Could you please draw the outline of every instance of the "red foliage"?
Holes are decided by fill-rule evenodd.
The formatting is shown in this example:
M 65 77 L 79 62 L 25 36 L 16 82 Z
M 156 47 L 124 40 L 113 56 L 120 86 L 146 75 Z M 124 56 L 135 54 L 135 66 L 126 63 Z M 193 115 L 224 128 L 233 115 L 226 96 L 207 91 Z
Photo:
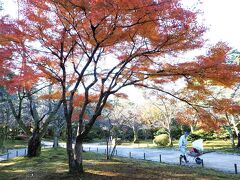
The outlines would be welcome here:
M 106 103 L 110 94 L 127 98 L 124 94 L 116 94 L 120 89 L 129 85 L 151 83 L 158 87 L 167 83 L 176 81 L 184 77 L 188 84 L 187 88 L 196 92 L 195 100 L 203 100 L 202 92 L 207 93 L 205 86 L 212 85 L 219 85 L 230 86 L 239 81 L 240 67 L 236 65 L 224 63 L 229 49 L 224 43 L 219 43 L 210 49 L 206 56 L 199 56 L 195 60 L 182 63 L 170 57 L 176 55 L 180 52 L 185 52 L 202 47 L 204 43 L 203 34 L 207 29 L 197 22 L 197 12 L 186 9 L 182 6 L 180 0 L 163 0 L 159 1 L 145 0 L 88 0 L 64 0 L 60 1 L 52 0 L 21 0 L 20 19 L 14 21 L 6 20 L 0 28 L 4 35 L 0 35 L 4 49 L 0 51 L 1 69 L 5 76 L 11 71 L 15 73 L 12 79 L 5 78 L 9 87 L 13 91 L 19 86 L 28 89 L 41 77 L 60 86 L 62 92 L 57 92 L 45 98 L 65 98 L 65 100 L 72 95 L 70 105 L 80 108 L 89 103 L 95 104 L 97 115 L 100 116 L 103 107 L 111 108 L 111 104 Z M 209 127 L 215 120 L 201 109 L 199 117 L 208 121 Z M 235 106 L 227 110 L 232 111 L 239 109 Z M 166 54 L 170 59 L 164 58 Z M 0 83 L 4 84 L 3 79 Z

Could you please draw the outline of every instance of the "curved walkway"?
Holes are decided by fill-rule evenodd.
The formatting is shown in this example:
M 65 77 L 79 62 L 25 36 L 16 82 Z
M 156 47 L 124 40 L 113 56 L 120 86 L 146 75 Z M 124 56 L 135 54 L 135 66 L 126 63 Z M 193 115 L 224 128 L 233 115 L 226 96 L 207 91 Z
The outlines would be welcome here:
M 173 164 L 179 164 L 179 158 L 180 154 L 178 150 L 170 149 L 145 148 L 140 148 L 125 146 L 118 146 L 117 149 L 117 155 L 119 156 L 126 157 L 130 157 L 138 159 L 144 159 L 144 153 L 145 155 L 145 159 L 148 160 L 160 162 L 160 158 L 161 158 L 161 162 Z M 225 153 L 210 152 L 210 153 L 203 154 L 201 157 L 202 158 L 204 163 L 204 167 L 210 168 L 230 173 L 235 173 L 235 165 L 233 164 L 236 164 L 238 168 L 240 174 L 240 155 L 229 154 Z M 90 151 L 98 152 L 101 153 L 105 153 L 106 146 L 105 145 L 93 144 L 84 144 L 84 150 L 88 152 L 90 147 Z M 195 162 L 194 158 L 190 157 L 188 157 L 189 161 L 191 161 L 187 164 L 183 163 L 183 165 L 193 166 L 197 166 L 201 167 L 203 165 L 197 165 Z

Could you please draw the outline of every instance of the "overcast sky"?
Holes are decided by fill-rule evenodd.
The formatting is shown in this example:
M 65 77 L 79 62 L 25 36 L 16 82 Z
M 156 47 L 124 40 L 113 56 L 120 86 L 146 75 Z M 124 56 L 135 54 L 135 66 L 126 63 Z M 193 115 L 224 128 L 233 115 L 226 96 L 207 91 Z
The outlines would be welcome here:
M 204 10 L 204 16 L 206 20 L 207 25 L 209 25 L 209 33 L 208 31 L 207 36 L 212 42 L 216 42 L 220 40 L 225 41 L 227 41 L 231 47 L 236 48 L 240 50 L 240 25 L 239 21 L 240 13 L 240 0 L 204 0 L 203 6 Z

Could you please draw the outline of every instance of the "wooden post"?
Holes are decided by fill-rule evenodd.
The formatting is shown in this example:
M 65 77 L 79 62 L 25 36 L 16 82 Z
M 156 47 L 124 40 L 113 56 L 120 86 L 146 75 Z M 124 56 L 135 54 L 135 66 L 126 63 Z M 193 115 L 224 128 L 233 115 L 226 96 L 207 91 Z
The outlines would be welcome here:
M 204 163 L 202 158 L 202 167 L 204 167 Z
M 16 150 L 16 157 L 18 157 L 18 150 Z
M 117 148 L 116 150 L 116 156 L 117 154 Z
M 28 149 L 25 149 L 25 157 L 26 155 L 26 150 Z
M 7 161 L 9 158 L 9 151 L 8 153 L 9 150 L 7 148 Z
M 180 166 L 182 163 L 182 156 L 180 154 L 179 161 Z
M 144 154 L 144 161 L 146 159 L 145 152 Z
M 131 152 L 129 152 L 129 158 L 131 158 Z
M 237 164 L 234 164 L 235 170 L 235 174 L 239 173 L 237 171 Z
M 90 146 L 89 148 L 89 153 L 90 151 Z
M 161 153 L 159 156 L 160 164 L 162 162 L 161 157 Z

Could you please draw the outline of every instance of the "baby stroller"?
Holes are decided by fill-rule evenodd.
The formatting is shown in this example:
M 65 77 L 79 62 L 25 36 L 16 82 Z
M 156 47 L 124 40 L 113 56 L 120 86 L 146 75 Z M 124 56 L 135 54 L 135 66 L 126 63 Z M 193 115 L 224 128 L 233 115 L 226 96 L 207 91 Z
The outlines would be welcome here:
M 197 164 L 202 164 L 203 162 L 203 158 L 202 160 L 199 156 L 203 155 L 203 140 L 201 139 L 197 139 L 199 140 L 194 140 L 196 141 L 192 142 L 192 149 L 186 154 L 189 156 L 193 158 Z

